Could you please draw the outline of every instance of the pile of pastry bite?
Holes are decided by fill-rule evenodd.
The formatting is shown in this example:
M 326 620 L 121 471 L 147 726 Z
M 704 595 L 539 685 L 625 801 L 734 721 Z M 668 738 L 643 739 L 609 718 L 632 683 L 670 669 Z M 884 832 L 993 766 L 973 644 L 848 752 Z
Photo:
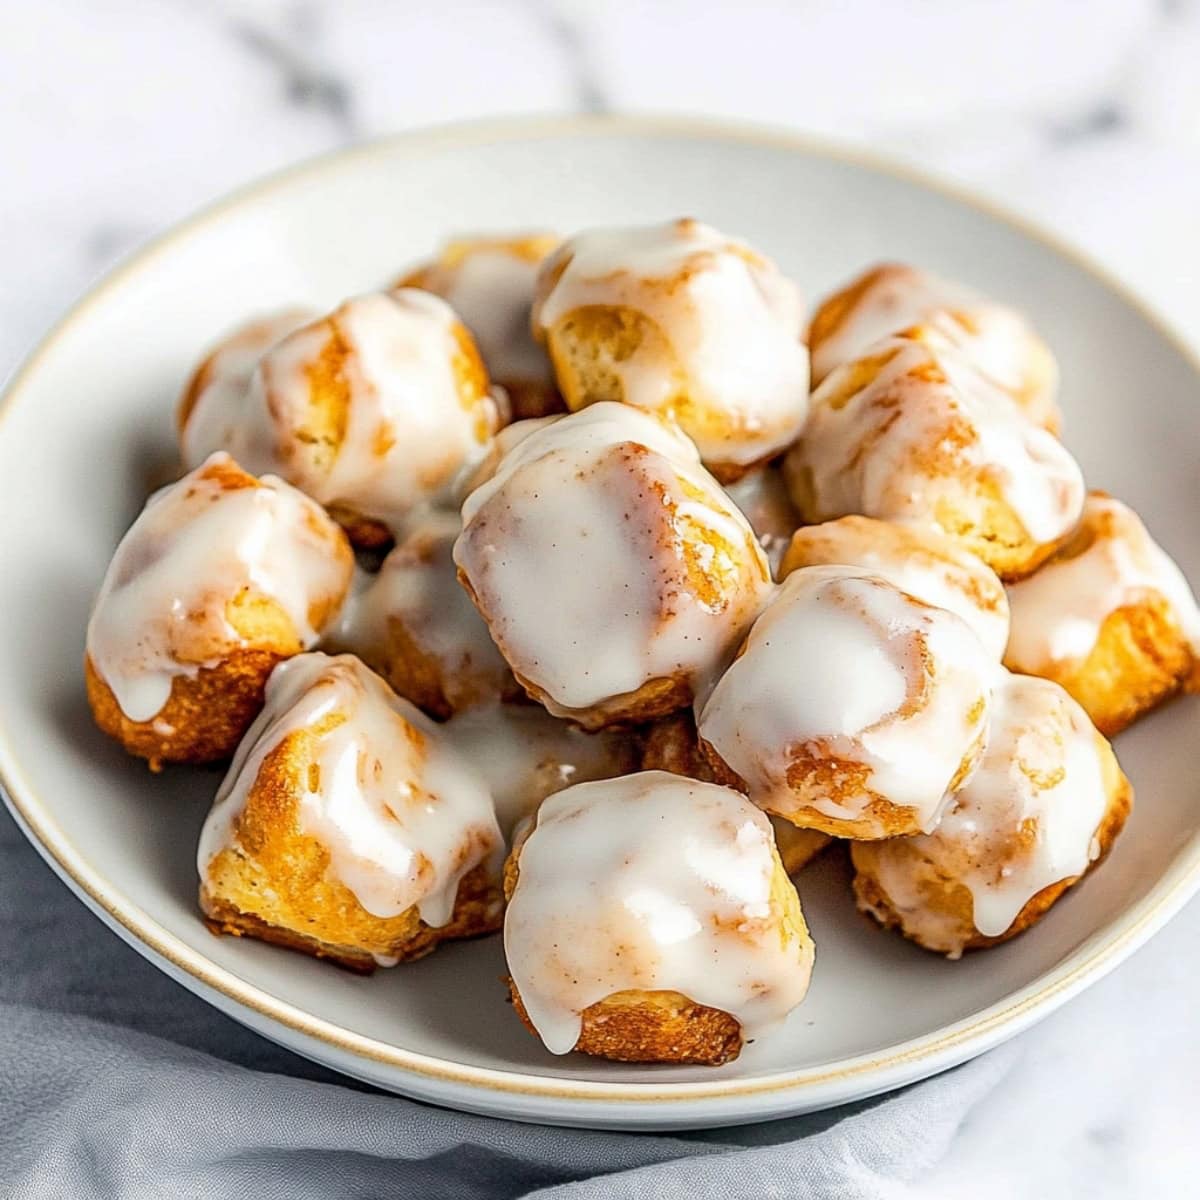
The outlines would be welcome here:
M 252 319 L 214 348 L 187 383 L 177 417 L 184 476 L 153 495 L 116 550 L 89 620 L 84 673 L 98 726 L 150 764 L 230 762 L 199 842 L 200 909 L 213 932 L 253 937 L 365 971 L 414 960 L 449 940 L 503 931 L 514 1011 L 548 1048 L 632 1061 L 725 1063 L 804 1000 L 815 952 L 801 909 L 802 867 L 832 842 L 847 845 L 858 909 L 927 949 L 955 958 L 1023 931 L 1101 860 L 1123 826 L 1133 795 L 1106 738 L 1172 695 L 1200 687 L 1200 612 L 1183 577 L 1128 506 L 1086 486 L 1060 434 L 1054 357 L 1017 311 L 916 269 L 892 264 L 867 271 L 806 316 L 798 288 L 756 249 L 691 219 L 574 235 L 463 239 L 386 290 L 351 298 L 328 314 L 289 311 Z

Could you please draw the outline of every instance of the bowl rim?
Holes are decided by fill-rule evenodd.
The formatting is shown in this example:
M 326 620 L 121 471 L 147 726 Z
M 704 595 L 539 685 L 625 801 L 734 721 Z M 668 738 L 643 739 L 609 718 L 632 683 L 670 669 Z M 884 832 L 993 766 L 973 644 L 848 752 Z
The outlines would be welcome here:
M 1165 924 L 1200 887 L 1200 829 L 1178 850 L 1168 869 L 1142 900 L 1078 945 L 1056 968 L 970 1017 L 887 1049 L 801 1070 L 793 1069 L 738 1079 L 662 1083 L 594 1081 L 475 1066 L 410 1051 L 312 1015 L 222 967 L 166 929 L 91 867 L 26 779 L 4 731 L 0 727 L 0 794 L 36 850 L 87 906 L 137 949 L 150 949 L 152 960 L 197 993 L 217 992 L 223 1000 L 337 1052 L 425 1079 L 431 1088 L 459 1085 L 555 1100 L 627 1104 L 698 1102 L 788 1093 L 836 1093 L 844 1099 L 857 1081 L 868 1083 L 854 1094 L 877 1092 L 965 1060 L 1029 1026 L 1106 973 Z M 535 138 L 634 137 L 734 141 L 840 161 L 900 179 L 974 209 L 1066 259 L 1128 305 L 1179 353 L 1200 379 L 1200 354 L 1159 314 L 1114 274 L 1056 235 L 965 187 L 877 152 L 770 125 L 669 115 L 596 115 L 515 117 L 452 123 L 382 137 L 303 160 L 236 189 L 138 248 L 82 295 L 40 341 L 11 376 L 0 398 L 0 422 L 15 406 L 63 339 L 89 318 L 91 311 L 178 243 L 206 229 L 245 204 L 362 160 L 419 156 L 436 151 Z

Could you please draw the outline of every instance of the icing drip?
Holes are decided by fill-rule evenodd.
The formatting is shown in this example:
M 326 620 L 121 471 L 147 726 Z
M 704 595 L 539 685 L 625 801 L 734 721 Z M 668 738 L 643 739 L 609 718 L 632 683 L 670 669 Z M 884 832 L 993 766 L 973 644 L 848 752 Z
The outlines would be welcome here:
M 935 833 L 902 840 L 942 876 L 962 884 L 972 895 L 974 928 L 992 938 L 1006 932 L 1029 900 L 1050 885 L 1081 875 L 1100 852 L 1097 835 L 1109 803 L 1100 757 L 1103 742 L 1081 708 L 1056 684 L 1037 678 L 1000 672 L 994 689 L 987 750 L 973 778 L 955 797 Z M 918 928 L 927 915 L 908 856 L 890 856 L 887 843 L 876 847 L 875 872 L 890 902 Z M 950 952 L 961 951 L 965 931 L 951 932 L 948 921 L 939 940 Z
M 193 456 L 217 447 L 227 449 L 250 469 L 276 472 L 327 506 L 338 506 L 396 527 L 415 505 L 447 495 L 459 474 L 480 460 L 499 419 L 492 397 L 463 383 L 458 367 L 465 361 L 456 315 L 442 299 L 414 288 L 350 298 L 329 316 L 296 331 L 265 354 L 253 374 L 236 422 L 204 426 L 223 435 L 219 443 L 203 443 L 198 431 L 186 441 Z
M 459 883 L 472 868 L 489 859 L 497 865 L 502 841 L 487 787 L 432 721 L 394 693 L 355 657 L 311 653 L 279 664 L 268 682 L 265 707 L 239 747 L 202 832 L 197 864 L 202 879 L 212 858 L 238 841 L 238 821 L 266 758 L 291 734 L 307 732 L 313 740 L 312 765 L 296 786 L 304 789 L 298 798 L 297 831 L 320 842 L 330 856 L 329 872 L 350 890 L 365 911 L 380 918 L 395 917 L 415 906 L 424 922 L 434 927 L 445 925 L 452 916 Z
M 227 606 L 245 592 L 274 602 L 286 615 L 301 646 L 313 646 L 320 632 L 311 625 L 310 613 L 334 608 L 349 584 L 353 560 L 340 532 L 317 505 L 295 489 L 270 475 L 256 481 L 242 474 L 227 454 L 215 454 L 188 476 L 156 492 L 118 546 L 107 571 L 87 626 L 87 653 L 128 719 L 147 722 L 165 706 L 175 677 L 194 677 L 202 667 L 216 667 L 233 649 L 248 644 L 230 621 Z
M 1078 518 L 1084 498 L 1082 475 L 1072 456 L 1051 434 L 1029 421 L 1007 394 L 991 385 L 952 350 L 911 337 L 896 337 L 872 345 L 867 356 L 832 372 L 813 395 L 811 415 L 803 437 L 791 454 L 791 465 L 810 477 L 815 505 L 823 519 L 858 513 L 885 519 L 932 520 L 939 500 L 955 506 L 982 487 L 993 485 L 1033 539 L 1046 544 L 1068 533 Z
M 1040 673 L 1047 668 L 1082 662 L 1095 646 L 1105 620 L 1116 611 L 1156 595 L 1166 601 L 1174 619 L 1196 655 L 1200 657 L 1200 609 L 1180 569 L 1152 539 L 1140 519 L 1125 504 L 1101 494 L 1088 496 L 1081 528 L 1061 552 L 1030 577 L 1008 587 L 1013 620 L 1006 661 L 1016 669 Z
M 948 610 L 963 619 L 977 635 L 990 656 L 999 662 L 1009 637 L 1009 606 L 1003 585 L 993 571 L 972 554 L 933 531 L 855 516 L 798 530 L 784 567 L 829 564 L 850 566 L 883 579 L 922 602 Z
M 623 386 L 623 400 L 637 407 L 675 416 L 696 441 L 704 460 L 750 464 L 784 448 L 799 433 L 807 410 L 808 358 L 802 339 L 803 307 L 797 289 L 774 265 L 736 241 L 695 220 L 680 220 L 652 226 L 589 230 L 569 240 L 542 267 L 542 280 L 555 280 L 534 308 L 534 324 L 545 335 L 577 311 L 593 308 L 627 308 L 648 320 L 662 337 L 649 339 L 612 365 Z
M 854 820 L 864 816 L 872 792 L 897 808 L 912 809 L 921 828 L 932 828 L 944 807 L 946 792 L 984 728 L 990 664 L 977 636 L 954 614 L 919 603 L 887 582 L 850 567 L 816 566 L 793 571 L 751 631 L 744 650 L 718 681 L 698 717 L 699 734 L 746 784 L 753 801 L 785 817 L 802 805 L 788 780 L 789 768 L 803 758 L 866 768 L 867 776 L 852 788 L 829 786 L 829 793 L 804 801 L 829 818 Z
M 697 461 L 695 448 L 680 434 L 648 415 L 623 405 L 603 402 L 545 425 L 516 444 L 463 506 L 464 529 L 455 547 L 455 560 L 473 589 L 498 647 L 520 676 L 540 687 L 562 710 L 577 710 L 634 691 L 651 679 L 683 677 L 694 683 L 720 662 L 756 614 L 769 588 L 769 569 L 746 521 Z
M 570 1052 L 580 1035 L 582 1011 L 614 993 L 627 990 L 675 990 L 697 1003 L 731 1013 L 751 1038 L 783 1019 L 805 996 L 812 965 L 811 941 L 782 922 L 771 829 L 767 818 L 733 790 L 660 772 L 646 772 L 605 782 L 581 784 L 544 801 L 534 829 L 520 850 L 519 877 L 505 919 L 505 948 L 510 971 L 530 1019 L 551 1053 Z

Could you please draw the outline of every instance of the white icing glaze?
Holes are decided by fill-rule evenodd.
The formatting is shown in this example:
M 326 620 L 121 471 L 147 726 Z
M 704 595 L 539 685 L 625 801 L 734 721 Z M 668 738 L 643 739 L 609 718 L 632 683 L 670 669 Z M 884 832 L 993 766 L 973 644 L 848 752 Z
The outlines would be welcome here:
M 492 440 L 484 456 L 474 469 L 462 479 L 456 495 L 460 511 L 470 493 L 492 478 L 498 465 L 517 444 L 532 434 L 560 419 L 563 414 L 554 414 L 548 416 L 519 420 L 501 428 Z
M 318 841 L 330 855 L 329 873 L 349 889 L 366 912 L 381 918 L 396 917 L 415 905 L 424 923 L 437 927 L 451 920 L 460 880 L 477 865 L 489 860 L 497 866 L 502 841 L 487 786 L 428 717 L 399 697 L 355 657 L 311 653 L 280 663 L 267 684 L 266 705 L 239 747 L 202 831 L 196 863 L 203 879 L 214 856 L 237 841 L 239 819 L 265 759 L 290 733 L 310 731 L 335 713 L 345 719 L 316 735 L 312 758 L 318 769 L 297 782 L 307 788 L 298 799 L 298 832 Z
M 469 496 L 463 506 L 464 528 L 453 553 L 487 616 L 494 640 L 517 673 L 544 690 L 561 710 L 577 710 L 634 691 L 651 679 L 684 677 L 694 682 L 717 665 L 757 613 L 769 587 L 769 569 L 744 518 L 696 461 L 696 451 L 686 438 L 649 415 L 617 403 L 601 403 L 547 424 L 515 445 L 490 478 Z M 706 551 L 697 529 L 724 540 L 731 553 L 707 548 L 706 578 L 721 580 L 722 591 L 715 602 L 696 593 L 683 556 L 684 540 L 702 556 Z
M 1024 318 L 1013 309 L 990 300 L 967 287 L 910 267 L 894 265 L 880 268 L 872 284 L 865 289 L 834 330 L 811 347 L 813 381 L 817 384 L 836 367 L 860 357 L 873 343 L 918 324 L 932 323 L 983 375 L 1008 392 L 1017 393 L 1027 387 L 1035 335 Z M 1051 397 L 1056 383 L 1049 355 L 1038 366 L 1049 373 L 1045 391 Z
M 751 471 L 735 482 L 726 486 L 728 496 L 748 520 L 767 556 L 773 575 L 777 575 L 779 566 L 792 535 L 800 523 L 800 519 L 789 497 L 781 472 L 774 466 L 766 466 Z
M 984 728 L 990 662 L 978 638 L 957 615 L 917 602 L 886 581 L 850 567 L 816 566 L 793 571 L 751 631 L 744 651 L 721 676 L 699 714 L 698 731 L 747 786 L 754 802 L 785 817 L 801 804 L 787 781 L 788 768 L 800 755 L 865 765 L 870 773 L 864 787 L 898 808 L 912 808 L 920 828 L 932 828 L 943 808 L 948 787 Z M 829 818 L 855 820 L 863 816 L 872 797 L 863 794 L 813 797 L 807 803 Z
M 609 778 L 627 773 L 634 766 L 634 749 L 631 735 L 626 732 L 585 733 L 551 716 L 541 706 L 508 704 L 477 708 L 455 715 L 442 728 L 446 736 L 489 784 L 501 828 L 508 837 L 520 821 L 529 816 L 546 797 L 569 786 L 591 780 Z
M 935 832 L 904 841 L 943 876 L 961 883 L 972 895 L 974 928 L 992 938 L 1007 931 L 1027 902 L 1047 886 L 1081 875 L 1101 851 L 1096 835 L 1109 806 L 1096 731 L 1080 706 L 1053 682 L 1000 671 L 994 687 L 987 750 L 974 776 L 952 801 Z M 949 918 L 930 913 L 920 898 L 910 856 L 891 856 L 887 844 L 877 847 L 873 864 L 882 890 L 915 931 L 928 933 L 939 949 L 961 953 L 964 932 Z
M 1200 657 L 1200 610 L 1185 577 L 1165 552 L 1156 544 L 1137 515 L 1123 503 L 1098 493 L 1087 498 L 1081 528 L 1062 553 L 1029 577 L 1008 587 L 1013 620 L 1006 661 L 1012 668 L 1036 674 L 1053 667 L 1078 664 L 1092 652 L 1105 620 L 1115 611 L 1156 596 L 1165 600 L 1175 621 L 1196 656 Z M 1087 546 L 1076 554 L 1075 541 Z
M 624 990 L 674 990 L 696 1002 L 731 1014 L 750 1038 L 780 1021 L 804 998 L 812 967 L 812 944 L 793 930 L 785 938 L 771 893 L 777 868 L 770 825 L 765 816 L 733 790 L 661 772 L 645 772 L 616 780 L 575 786 L 546 799 L 520 853 L 518 881 L 505 918 L 505 948 L 510 972 L 530 1019 L 551 1053 L 569 1052 L 578 1040 L 585 1008 Z
M 808 358 L 802 339 L 803 307 L 797 288 L 770 263 L 736 241 L 695 220 L 679 220 L 651 226 L 589 230 L 569 240 L 541 268 L 548 279 L 565 259 L 565 270 L 535 308 L 534 322 L 545 334 L 576 310 L 595 306 L 628 308 L 642 314 L 659 329 L 669 345 L 669 355 L 646 346 L 617 364 L 626 402 L 648 410 L 671 411 L 682 394 L 689 400 L 685 408 L 705 410 L 709 416 L 692 420 L 684 411 L 679 418 L 708 462 L 749 464 L 780 450 L 798 435 L 807 412 Z
M 187 467 L 197 466 L 214 450 L 231 446 L 244 419 L 250 382 L 262 356 L 285 338 L 315 318 L 316 314 L 306 309 L 293 309 L 251 320 L 224 340 L 202 364 L 192 382 L 195 392 L 190 411 L 180 432 L 181 454 Z
M 385 559 L 380 570 L 346 606 L 331 644 L 357 654 L 386 676 L 392 656 L 407 649 L 396 645 L 394 630 L 398 629 L 421 653 L 436 662 L 441 689 L 451 709 L 456 710 L 490 702 L 517 687 L 477 608 L 459 583 L 451 552 L 462 525 L 458 513 L 427 509 L 407 524 L 403 538 Z
M 993 386 L 952 349 L 907 338 L 888 338 L 869 347 L 869 357 L 892 355 L 875 377 L 840 404 L 840 395 L 858 368 L 859 359 L 832 372 L 813 395 L 811 415 L 803 437 L 791 454 L 791 467 L 808 470 L 821 520 L 856 513 L 887 519 L 931 520 L 938 499 L 957 506 L 986 483 L 992 483 L 1034 540 L 1047 544 L 1067 534 L 1079 518 L 1085 494 L 1080 467 L 1057 439 L 1028 419 L 1006 393 Z
M 443 297 L 472 332 L 491 376 L 502 384 L 523 383 L 553 384 L 553 371 L 546 351 L 534 340 L 529 322 L 539 261 L 520 249 L 535 239 L 482 239 L 450 246 L 453 262 L 436 262 L 423 269 L 421 286 Z
M 194 677 L 202 667 L 214 667 L 245 640 L 229 622 L 225 606 L 246 589 L 275 602 L 287 615 L 303 646 L 315 644 L 319 631 L 310 625 L 311 609 L 338 601 L 349 583 L 353 560 L 340 532 L 313 501 L 280 480 L 266 475 L 255 486 L 231 488 L 221 477 L 220 468 L 234 465 L 226 454 L 215 454 L 191 474 L 155 493 L 116 549 L 91 613 L 87 632 L 87 653 L 128 719 L 147 722 L 165 706 L 175 677 Z
M 920 601 L 949 611 L 962 618 L 977 636 L 990 656 L 999 662 L 1009 637 L 1009 607 L 1004 588 L 996 574 L 978 558 L 933 530 L 852 516 L 799 530 L 794 545 L 806 565 L 841 564 L 884 579 Z
M 446 495 L 460 473 L 480 460 L 499 419 L 491 396 L 461 396 L 454 362 L 462 355 L 454 332 L 458 322 L 451 308 L 437 296 L 414 288 L 350 298 L 331 314 L 293 333 L 262 356 L 253 375 L 236 424 L 221 426 L 222 442 L 206 444 L 197 434 L 186 439 L 192 456 L 218 448 L 227 449 L 250 470 L 275 472 L 325 505 L 339 505 L 395 528 L 414 505 Z M 346 424 L 341 444 L 327 463 L 330 446 L 315 443 L 306 428 L 311 422 L 312 377 L 322 369 L 322 356 L 332 347 L 345 352 L 338 377 L 347 389 Z

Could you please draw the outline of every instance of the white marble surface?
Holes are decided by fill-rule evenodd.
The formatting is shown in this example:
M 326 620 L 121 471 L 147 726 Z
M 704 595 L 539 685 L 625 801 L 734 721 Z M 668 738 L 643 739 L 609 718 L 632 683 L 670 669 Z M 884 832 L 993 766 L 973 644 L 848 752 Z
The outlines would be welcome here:
M 1187 336 L 1200 345 L 1200 0 L 850 0 L 837 4 L 603 3 L 598 0 L 521 0 L 510 3 L 262 0 L 45 0 L 0 6 L 0 141 L 5 169 L 0 211 L 4 270 L 0 293 L 0 375 L 6 375 L 59 313 L 96 277 L 149 236 L 228 189 L 290 161 L 365 137 L 431 122 L 511 112 L 651 109 L 757 119 L 875 146 L 957 178 L 1060 231 L 1134 285 Z M 916 1188 L 879 1180 L 880 1195 L 1158 1197 L 1200 1195 L 1200 1140 L 1194 1130 L 1200 1090 L 1200 902 L 1194 903 L 1130 963 L 1023 1039 L 1006 1082 L 968 1116 L 945 1157 Z

